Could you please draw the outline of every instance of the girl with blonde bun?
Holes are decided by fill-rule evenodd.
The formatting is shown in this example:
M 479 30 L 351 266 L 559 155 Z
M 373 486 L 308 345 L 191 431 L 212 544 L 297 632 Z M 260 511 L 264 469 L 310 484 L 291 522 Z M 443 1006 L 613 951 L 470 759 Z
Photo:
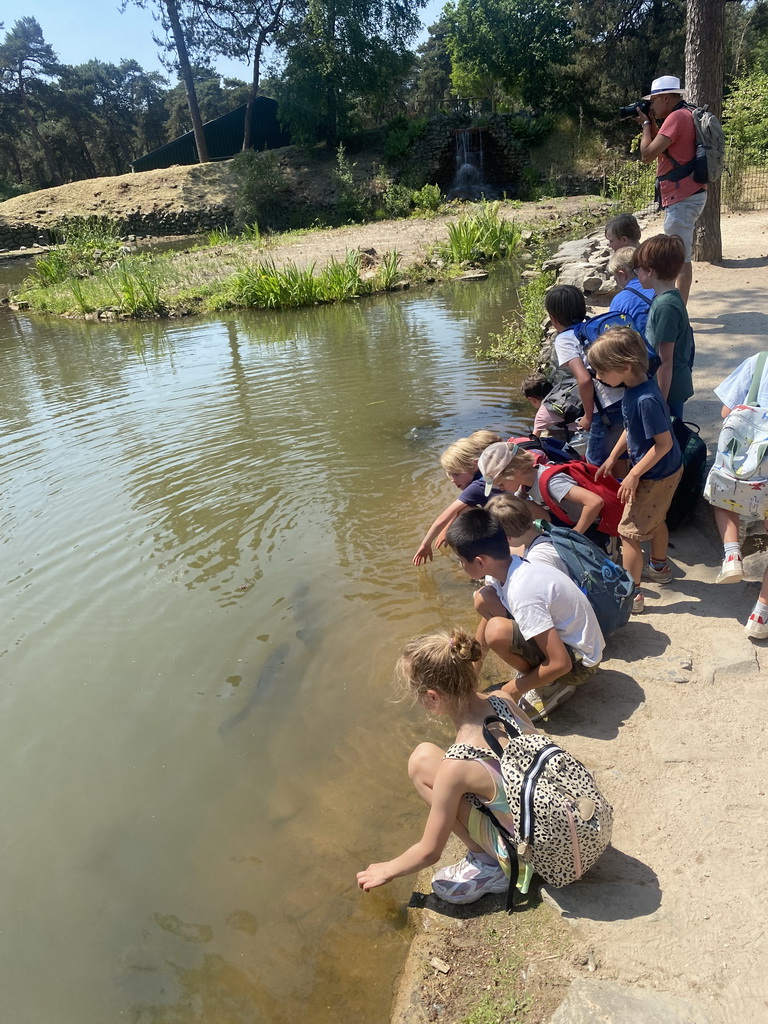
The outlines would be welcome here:
M 495 715 L 509 722 L 517 732 L 534 733 L 534 727 L 512 700 L 501 693 L 485 694 L 477 692 L 479 664 L 483 654 L 479 643 L 465 631 L 457 628 L 416 638 L 407 644 L 398 662 L 398 673 L 410 692 L 429 715 L 449 717 L 456 729 L 456 742 L 446 751 L 431 743 L 420 743 L 409 758 L 409 778 L 430 809 L 422 837 L 404 852 L 389 861 L 371 864 L 357 875 L 357 885 L 365 892 L 438 862 L 452 831 L 468 849 L 460 862 L 438 870 L 433 877 L 432 890 L 445 901 L 456 904 L 471 903 L 486 894 L 507 892 L 510 870 L 508 855 L 496 829 L 479 807 L 485 804 L 508 829 L 514 827 L 501 776 L 498 758 L 488 747 L 483 735 L 484 719 Z M 504 747 L 508 735 L 498 723 L 490 727 Z

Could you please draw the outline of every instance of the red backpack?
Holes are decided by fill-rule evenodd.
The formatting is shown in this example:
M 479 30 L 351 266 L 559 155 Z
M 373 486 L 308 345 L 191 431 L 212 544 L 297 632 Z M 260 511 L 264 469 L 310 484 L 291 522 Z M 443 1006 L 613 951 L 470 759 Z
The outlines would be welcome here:
M 619 481 L 609 476 L 604 476 L 595 481 L 597 466 L 584 462 L 570 462 L 565 464 L 548 466 L 538 475 L 538 482 L 542 497 L 548 508 L 560 519 L 574 525 L 562 508 L 552 497 L 549 492 L 549 482 L 554 474 L 565 472 L 572 478 L 577 485 L 598 494 L 604 502 L 599 521 L 594 524 L 597 530 L 610 536 L 617 536 L 619 523 L 623 515 L 624 506 L 618 497 Z

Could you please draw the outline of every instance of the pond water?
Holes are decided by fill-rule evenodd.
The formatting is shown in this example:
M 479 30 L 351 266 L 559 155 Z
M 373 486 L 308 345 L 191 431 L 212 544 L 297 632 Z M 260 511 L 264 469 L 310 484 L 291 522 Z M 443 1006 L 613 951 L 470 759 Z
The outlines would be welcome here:
M 487 281 L 283 314 L 242 314 L 223 319 L 111 325 L 33 318 L 0 308 L 0 434 L 2 581 L 0 725 L 3 892 L 0 973 L 2 1019 L 17 1024 L 190 1024 L 388 1022 L 394 980 L 407 952 L 409 878 L 364 897 L 355 887 L 355 872 L 370 861 L 395 855 L 417 835 L 424 816 L 404 772 L 407 754 L 418 739 L 447 737 L 417 709 L 393 700 L 392 666 L 406 638 L 442 625 L 473 622 L 470 585 L 448 556 L 418 571 L 409 562 L 432 518 L 457 494 L 440 470 L 438 456 L 449 442 L 484 425 L 508 432 L 531 416 L 517 399 L 514 374 L 475 358 L 476 338 L 497 329 L 513 298 L 511 277 L 500 271 Z M 23 271 L 7 264 L 0 272 L 6 284 Z

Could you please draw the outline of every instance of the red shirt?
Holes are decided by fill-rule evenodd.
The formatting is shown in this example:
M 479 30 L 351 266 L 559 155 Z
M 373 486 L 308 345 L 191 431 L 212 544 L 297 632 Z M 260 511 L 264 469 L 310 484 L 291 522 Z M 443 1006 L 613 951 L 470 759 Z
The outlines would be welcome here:
M 679 164 L 685 164 L 694 158 L 696 147 L 696 133 L 691 112 L 686 108 L 680 108 L 671 112 L 660 126 L 659 133 L 670 139 L 670 144 L 665 152 L 657 158 L 657 175 L 662 176 L 675 168 L 667 154 L 671 155 Z M 677 181 L 660 181 L 662 207 L 667 207 L 689 197 L 707 187 L 695 181 L 690 175 Z

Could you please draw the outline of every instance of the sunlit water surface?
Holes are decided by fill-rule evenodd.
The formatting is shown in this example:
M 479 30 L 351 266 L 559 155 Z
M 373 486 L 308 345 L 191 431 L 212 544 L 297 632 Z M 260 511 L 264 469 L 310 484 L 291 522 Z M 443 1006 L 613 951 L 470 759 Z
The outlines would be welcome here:
M 525 417 L 512 373 L 476 359 L 476 339 L 498 329 L 514 295 L 510 278 L 500 273 L 490 281 L 295 313 L 238 315 L 226 320 L 114 325 L 35 319 L 0 309 L 0 522 L 2 603 L 0 657 L 1 860 L 0 1019 L 15 1024 L 222 1024 L 387 1022 L 394 982 L 407 948 L 408 878 L 364 898 L 353 883 L 356 869 L 399 852 L 417 836 L 424 816 L 404 772 L 408 751 L 421 738 L 446 739 L 416 708 L 393 701 L 392 668 L 400 645 L 411 635 L 455 622 L 472 624 L 471 587 L 447 556 L 418 571 L 409 562 L 429 522 L 455 495 L 437 460 L 447 443 L 484 425 L 508 432 Z

